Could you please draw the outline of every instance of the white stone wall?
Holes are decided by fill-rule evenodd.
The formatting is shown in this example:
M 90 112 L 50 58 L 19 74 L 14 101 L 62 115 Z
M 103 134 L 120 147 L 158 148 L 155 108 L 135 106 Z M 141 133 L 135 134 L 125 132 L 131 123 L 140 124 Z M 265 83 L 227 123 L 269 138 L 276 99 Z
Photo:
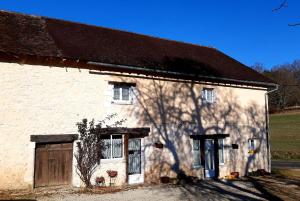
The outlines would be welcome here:
M 133 105 L 123 105 L 111 104 L 111 95 L 108 89 L 108 81 L 115 80 L 130 80 L 137 83 L 138 87 L 145 93 L 144 88 L 153 86 L 152 80 L 114 77 L 106 75 L 90 74 L 88 70 L 84 69 L 23 65 L 11 63 L 0 63 L 0 70 L 0 106 L 0 135 L 0 189 L 7 188 L 22 188 L 33 187 L 34 153 L 35 143 L 30 142 L 30 135 L 77 133 L 76 123 L 84 118 L 102 120 L 107 114 L 118 113 L 117 119 L 125 118 L 128 120 L 121 126 L 128 127 L 134 127 L 151 126 L 150 136 L 145 139 L 145 170 L 149 172 L 156 158 L 173 163 L 172 155 L 168 149 L 159 150 L 153 147 L 153 143 L 160 138 L 154 125 L 141 119 L 142 109 L 136 101 Z M 243 161 L 248 159 L 247 150 L 247 140 L 252 135 L 248 127 L 258 127 L 254 123 L 247 119 L 246 110 L 250 105 L 255 105 L 259 112 L 259 116 L 264 116 L 265 101 L 264 96 L 265 90 L 244 89 L 220 86 L 212 86 L 217 90 L 220 108 L 216 109 L 216 113 L 222 109 L 224 100 L 237 104 L 240 111 L 238 117 L 229 115 L 231 119 L 235 119 L 238 130 L 228 126 L 225 131 L 231 134 L 226 141 L 230 146 L 234 140 L 239 140 L 240 148 L 237 153 L 231 149 L 226 150 L 226 163 L 221 169 L 221 177 L 234 170 L 242 172 L 246 165 Z M 190 138 L 185 135 L 179 138 L 183 140 L 175 149 L 181 153 L 180 160 L 187 159 L 183 166 L 191 168 L 192 161 Z M 122 160 L 117 163 L 102 163 L 103 167 L 94 174 L 104 176 L 107 169 L 117 168 L 120 175 L 118 183 L 122 183 L 125 179 L 125 168 L 124 161 Z M 266 157 L 257 154 L 255 162 L 260 168 L 266 168 Z M 207 119 L 202 121 L 205 128 L 215 124 L 221 127 L 223 123 L 221 116 L 219 122 L 211 122 Z M 73 185 L 78 186 L 80 181 L 73 167 Z M 167 90 L 171 92 L 174 86 L 171 82 L 166 82 Z M 189 112 L 190 99 L 180 108 L 186 108 Z M 265 141 L 263 137 L 261 152 L 266 153 Z M 174 104 L 179 105 L 181 97 L 177 97 Z M 233 166 L 233 156 L 240 162 Z M 196 90 L 201 91 L 203 85 L 196 85 Z M 260 117 L 259 122 L 265 124 L 264 117 Z M 261 131 L 261 136 L 265 136 L 264 131 Z M 230 99 L 229 94 L 235 97 Z M 153 155 L 155 151 L 159 156 Z

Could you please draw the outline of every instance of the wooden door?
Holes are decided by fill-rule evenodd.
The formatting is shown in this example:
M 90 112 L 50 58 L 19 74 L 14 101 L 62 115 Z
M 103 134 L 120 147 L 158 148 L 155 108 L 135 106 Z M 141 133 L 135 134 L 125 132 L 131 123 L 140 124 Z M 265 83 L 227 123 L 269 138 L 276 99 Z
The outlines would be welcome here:
M 53 143 L 49 144 L 36 144 L 35 165 L 35 187 L 43 186 L 47 186 L 62 185 L 70 184 L 72 176 L 72 165 L 73 147 L 73 143 Z

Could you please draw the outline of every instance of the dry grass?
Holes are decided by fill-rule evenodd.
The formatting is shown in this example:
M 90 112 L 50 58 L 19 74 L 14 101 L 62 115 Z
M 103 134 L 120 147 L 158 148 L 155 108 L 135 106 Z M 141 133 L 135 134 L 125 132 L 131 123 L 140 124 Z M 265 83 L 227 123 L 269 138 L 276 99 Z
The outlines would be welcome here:
M 271 171 L 275 174 L 277 174 L 284 177 L 292 179 L 300 179 L 300 169 L 275 169 Z
M 270 176 L 255 177 L 255 182 L 259 183 L 259 187 L 264 189 L 267 192 L 279 198 L 277 199 L 272 199 L 275 200 L 283 200 L 287 201 L 294 200 L 299 200 L 300 194 L 300 185 L 299 187 L 300 182 L 298 179 L 292 178 L 283 177 L 277 174 L 274 174 Z
M 300 112 L 292 111 L 288 113 L 274 114 L 270 115 L 270 128 L 271 130 L 270 137 L 272 156 L 273 159 L 282 159 L 286 160 L 295 159 L 300 159 Z
M 53 195 L 62 194 L 99 194 L 114 193 L 122 191 L 126 191 L 134 189 L 136 189 L 144 187 L 154 186 L 155 185 L 147 184 L 139 184 L 137 185 L 131 185 L 100 187 L 95 187 L 91 189 L 83 188 L 77 188 L 65 186 L 43 187 L 33 189 L 29 190 L 1 190 L 0 193 L 0 201 L 3 200 L 26 200 L 30 201 L 39 200 L 39 198 L 44 197 L 48 197 Z

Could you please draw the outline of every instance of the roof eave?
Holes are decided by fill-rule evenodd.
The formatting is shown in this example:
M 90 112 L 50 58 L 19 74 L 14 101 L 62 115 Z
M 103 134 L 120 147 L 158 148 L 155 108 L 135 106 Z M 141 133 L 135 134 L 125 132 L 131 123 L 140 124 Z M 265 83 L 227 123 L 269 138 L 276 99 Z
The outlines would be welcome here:
M 139 71 L 141 74 L 142 72 L 149 73 L 154 73 L 162 75 L 179 76 L 188 78 L 192 80 L 196 79 L 197 80 L 212 81 L 217 82 L 232 83 L 246 85 L 263 87 L 268 88 L 273 88 L 279 85 L 275 83 L 256 81 L 240 80 L 236 79 L 220 77 L 211 76 L 197 75 L 193 75 L 184 73 L 169 71 L 154 69 L 140 67 L 123 65 L 115 64 L 104 63 L 100 62 L 88 61 L 87 64 L 92 65 L 99 66 L 103 66 L 117 68 L 124 71 L 130 70 L 131 71 Z

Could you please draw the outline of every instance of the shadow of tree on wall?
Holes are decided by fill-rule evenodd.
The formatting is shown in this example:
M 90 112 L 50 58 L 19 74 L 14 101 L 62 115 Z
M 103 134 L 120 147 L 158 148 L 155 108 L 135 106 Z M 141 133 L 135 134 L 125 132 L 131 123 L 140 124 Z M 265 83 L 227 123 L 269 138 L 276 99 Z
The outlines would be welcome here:
M 249 168 L 255 159 L 256 154 L 261 154 L 266 158 L 266 152 L 259 152 L 263 143 L 265 133 L 264 114 L 264 108 L 253 103 L 249 103 L 245 106 L 241 106 L 238 97 L 235 96 L 229 88 L 214 88 L 218 91 L 215 103 L 209 104 L 204 101 L 201 94 L 201 89 L 197 83 L 169 82 L 153 79 L 146 82 L 140 82 L 136 79 L 137 85 L 135 93 L 137 105 L 132 112 L 138 121 L 138 125 L 148 126 L 152 126 L 152 134 L 147 139 L 145 145 L 145 152 L 150 153 L 145 161 L 147 169 L 145 177 L 148 182 L 157 182 L 163 176 L 175 177 L 184 176 L 196 176 L 203 175 L 203 171 L 198 171 L 193 168 L 193 161 L 191 135 L 230 134 L 231 142 L 239 145 L 239 150 L 232 150 L 229 144 L 226 148 L 229 153 L 228 165 L 231 172 L 234 171 L 244 170 L 243 174 L 247 174 Z M 253 138 L 256 136 L 258 141 L 257 153 L 250 157 L 245 149 L 247 146 L 246 134 Z M 160 142 L 164 145 L 164 149 L 155 148 L 155 142 Z M 261 164 L 261 161 L 256 162 Z
M 266 126 L 265 121 L 261 121 L 263 120 L 265 114 L 260 110 L 262 109 L 256 109 L 260 107 L 254 103 L 252 103 L 250 107 L 246 108 L 246 114 L 247 120 L 246 129 L 252 138 L 256 140 L 255 150 L 253 155 L 248 155 L 245 167 L 245 175 L 247 175 L 249 171 L 251 165 L 258 168 L 255 169 L 263 169 L 260 163 L 266 162 L 263 166 L 264 167 L 268 166 L 267 165 L 268 155 L 267 145 Z M 258 155 L 259 157 L 267 159 L 264 161 L 259 161 Z

